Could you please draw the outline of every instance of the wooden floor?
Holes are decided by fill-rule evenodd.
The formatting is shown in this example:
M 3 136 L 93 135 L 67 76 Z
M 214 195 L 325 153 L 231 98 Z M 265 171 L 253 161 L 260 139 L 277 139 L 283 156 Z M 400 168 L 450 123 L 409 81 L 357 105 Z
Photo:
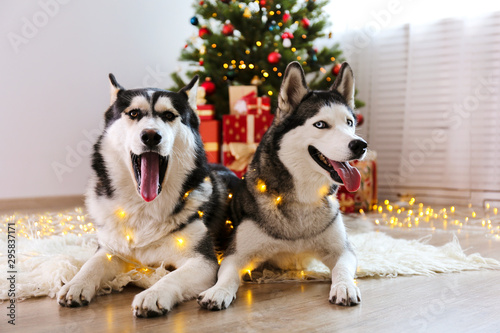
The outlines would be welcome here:
M 500 271 L 477 271 L 452 274 L 444 274 L 431 277 L 407 277 L 358 279 L 358 285 L 362 293 L 363 300 L 360 306 L 348 308 L 331 305 L 327 299 L 330 287 L 328 283 L 254 284 L 246 283 L 239 289 L 236 300 L 226 311 L 212 312 L 200 309 L 195 300 L 181 304 L 165 317 L 146 319 L 133 318 L 130 306 L 134 296 L 140 289 L 128 286 L 123 292 L 97 297 L 89 306 L 81 308 L 61 308 L 54 299 L 44 298 L 27 300 L 18 304 L 15 328 L 7 324 L 5 303 L 1 305 L 0 332 L 199 332 L 334 332 L 344 330 L 354 332 L 500 332 Z M 478 252 L 485 256 L 500 259 L 500 242 L 478 234 L 462 233 L 459 237 L 461 245 L 469 253 Z M 391 236 L 412 239 L 426 235 L 429 231 L 418 232 L 403 230 L 393 230 L 388 232 Z M 449 241 L 452 236 L 445 232 L 435 232 L 431 244 L 440 245 Z

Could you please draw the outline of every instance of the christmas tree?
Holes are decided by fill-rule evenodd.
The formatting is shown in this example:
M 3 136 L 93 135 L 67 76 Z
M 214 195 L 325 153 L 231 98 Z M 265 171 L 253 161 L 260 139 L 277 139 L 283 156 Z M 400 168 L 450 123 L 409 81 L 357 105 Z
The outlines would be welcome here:
M 311 89 L 328 89 L 335 79 L 343 59 L 338 44 L 318 50 L 314 43 L 317 39 L 325 37 L 325 29 L 328 24 L 328 17 L 323 8 L 329 0 L 286 0 L 282 1 L 272 0 L 202 0 L 194 4 L 195 14 L 191 19 L 191 24 L 197 27 L 196 35 L 190 38 L 180 56 L 180 60 L 189 62 L 188 78 L 198 73 L 201 78 L 200 85 L 205 88 L 207 103 L 214 104 L 218 115 L 228 113 L 229 109 L 228 85 L 257 85 L 259 95 L 277 96 L 285 68 L 291 61 L 300 61 L 307 76 Z M 173 73 L 172 77 L 176 85 L 172 90 L 185 86 L 178 73 Z M 356 108 L 364 104 L 360 101 L 356 101 Z M 329 32 L 328 39 L 333 36 Z

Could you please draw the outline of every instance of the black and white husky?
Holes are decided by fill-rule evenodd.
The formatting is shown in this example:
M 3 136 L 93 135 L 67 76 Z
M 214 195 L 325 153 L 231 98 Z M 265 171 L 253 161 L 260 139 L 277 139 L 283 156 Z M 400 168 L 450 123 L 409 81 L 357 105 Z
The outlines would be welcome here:
M 235 232 L 219 271 L 216 285 L 200 294 L 198 301 L 202 307 L 212 310 L 226 309 L 235 298 L 240 282 L 240 275 L 267 260 L 282 267 L 291 258 L 317 257 L 332 270 L 332 283 L 329 295 L 329 302 L 340 305 L 355 305 L 361 301 L 360 291 L 354 282 L 357 260 L 347 238 L 338 203 L 334 196 L 338 186 L 344 184 L 349 191 L 355 191 L 360 186 L 360 173 L 349 165 L 348 161 L 364 158 L 368 144 L 355 134 L 354 97 L 354 79 L 352 71 L 348 64 L 344 63 L 336 80 L 329 91 L 309 91 L 301 66 L 296 61 L 287 67 L 280 91 L 276 116 L 272 125 L 260 143 L 241 187 L 234 195 L 232 203 L 233 221 Z
M 155 89 L 141 89 L 125 90 L 117 82 L 111 73 L 111 105 L 105 114 L 105 130 L 94 147 L 92 166 L 94 172 L 89 185 L 86 199 L 87 209 L 97 225 L 99 248 L 93 257 L 86 262 L 76 276 L 59 291 L 58 296 L 59 305 L 72 307 L 87 305 L 98 289 L 124 271 L 130 262 L 139 262 L 144 266 L 158 266 L 162 263 L 177 268 L 152 286 L 135 296 L 132 305 L 134 314 L 139 317 L 149 317 L 164 314 L 178 303 L 195 297 L 215 283 L 218 266 L 211 234 L 219 234 L 218 227 L 224 225 L 228 191 L 226 183 L 229 172 L 221 168 L 211 169 L 207 163 L 199 131 L 199 119 L 195 112 L 198 76 L 178 92 Z

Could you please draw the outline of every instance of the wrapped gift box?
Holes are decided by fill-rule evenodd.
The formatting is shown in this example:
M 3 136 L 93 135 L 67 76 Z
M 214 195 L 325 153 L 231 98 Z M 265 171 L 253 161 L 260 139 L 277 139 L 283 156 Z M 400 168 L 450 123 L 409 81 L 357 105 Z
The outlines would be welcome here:
M 364 160 L 351 162 L 351 164 L 358 169 L 361 175 L 361 184 L 359 189 L 355 192 L 348 192 L 343 185 L 340 187 L 337 193 L 337 197 L 340 203 L 341 210 L 345 213 L 359 212 L 361 208 L 365 211 L 370 210 L 377 202 L 377 182 L 376 159 L 376 153 L 373 151 L 368 151 L 367 155 Z
M 256 97 L 257 93 L 257 86 L 229 86 L 229 98 L 230 114 L 233 115 L 237 115 L 242 113 L 236 111 L 235 108 L 236 103 L 243 97 L 251 93 L 255 94 Z
M 246 172 L 248 164 L 250 163 L 258 144 L 267 130 L 271 126 L 274 116 L 268 113 L 259 115 L 223 115 L 223 164 L 234 172 L 238 177 L 242 177 Z
M 271 100 L 269 96 L 257 97 L 257 93 L 253 91 L 248 94 L 244 96 L 239 100 L 238 100 L 234 106 L 234 110 L 239 114 L 258 114 L 256 115 L 266 114 L 270 112 Z
M 221 163 L 221 153 L 220 149 L 221 135 L 221 129 L 220 131 L 221 122 L 217 120 L 203 120 L 200 124 L 200 132 L 204 145 L 208 162 L 211 163 Z
M 214 120 L 215 116 L 215 106 L 211 104 L 205 104 L 203 105 L 197 105 L 197 113 L 201 121 L 210 120 Z

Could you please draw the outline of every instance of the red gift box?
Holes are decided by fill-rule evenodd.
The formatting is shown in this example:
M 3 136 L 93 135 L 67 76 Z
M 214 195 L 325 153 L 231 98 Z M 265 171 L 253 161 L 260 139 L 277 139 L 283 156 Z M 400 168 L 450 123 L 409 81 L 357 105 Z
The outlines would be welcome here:
M 361 184 L 359 189 L 354 192 L 348 192 L 344 186 L 340 187 L 337 193 L 337 197 L 340 203 L 341 210 L 345 213 L 359 212 L 361 208 L 366 211 L 370 210 L 377 202 L 377 182 L 376 159 L 376 153 L 370 150 L 364 160 L 351 162 L 351 165 L 357 168 L 361 175 Z
M 271 104 L 271 100 L 269 96 L 257 97 L 256 92 L 251 92 L 244 96 L 239 100 L 235 103 L 234 110 L 240 114 L 254 114 L 258 115 L 270 113 Z
M 213 120 L 215 117 L 215 106 L 210 104 L 205 104 L 203 105 L 197 105 L 197 113 L 200 119 L 200 120 L 204 121 L 205 120 Z
M 249 163 L 250 163 L 258 144 L 267 130 L 271 126 L 273 119 L 273 115 L 269 114 L 264 114 L 260 115 L 223 115 L 223 164 L 234 172 L 238 177 L 242 177 L 246 172 Z
M 240 102 L 241 98 L 249 94 L 249 93 L 253 93 L 257 94 L 257 86 L 253 85 L 249 85 L 251 86 L 229 86 L 228 93 L 229 91 L 229 99 L 230 113 L 231 115 L 235 115 L 242 114 L 242 112 L 239 112 L 235 110 L 235 105 L 239 100 Z
M 203 141 L 207 159 L 209 163 L 221 163 L 220 143 L 221 139 L 220 125 L 220 121 L 216 120 L 205 120 L 201 121 L 199 130 Z

